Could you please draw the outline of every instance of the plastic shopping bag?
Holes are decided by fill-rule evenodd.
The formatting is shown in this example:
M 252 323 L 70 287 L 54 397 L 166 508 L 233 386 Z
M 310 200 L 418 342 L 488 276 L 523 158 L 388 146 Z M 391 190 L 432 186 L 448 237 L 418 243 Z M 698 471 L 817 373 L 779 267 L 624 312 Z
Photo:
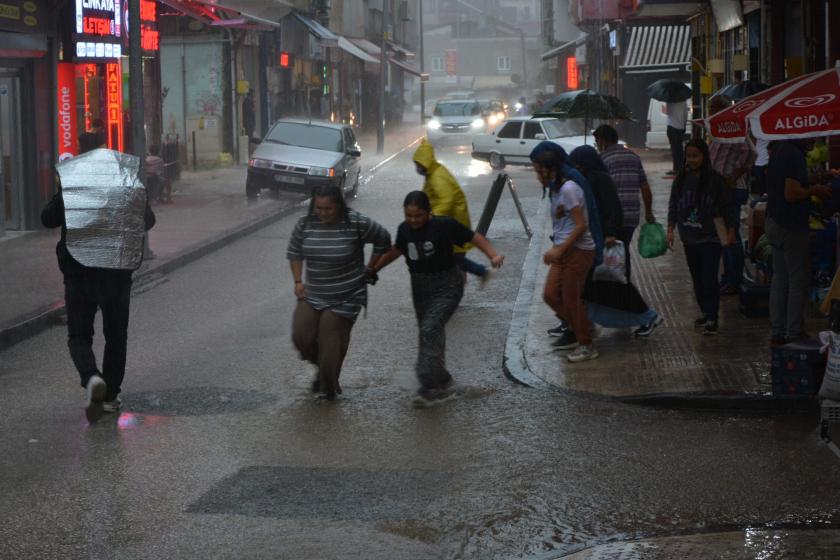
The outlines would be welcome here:
M 614 245 L 610 247 L 605 247 L 603 255 L 603 262 L 594 269 L 593 275 L 593 279 L 597 281 L 610 281 L 623 283 L 627 283 L 627 278 L 625 274 L 625 262 L 626 256 L 624 244 L 620 241 L 616 241 Z
M 655 222 L 653 223 L 644 223 L 641 227 L 638 244 L 639 253 L 642 258 L 654 258 L 665 254 L 667 250 L 667 241 L 664 227 L 659 223 Z
M 823 346 L 823 353 L 827 350 L 828 354 L 827 364 L 824 377 L 819 392 L 819 398 L 823 399 L 840 400 L 840 333 L 829 331 L 822 331 L 819 336 Z

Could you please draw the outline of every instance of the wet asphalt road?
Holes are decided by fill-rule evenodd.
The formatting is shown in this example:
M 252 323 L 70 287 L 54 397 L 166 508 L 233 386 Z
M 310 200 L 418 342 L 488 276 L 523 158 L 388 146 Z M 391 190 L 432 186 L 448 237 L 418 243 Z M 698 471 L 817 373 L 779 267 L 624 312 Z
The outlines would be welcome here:
M 651 409 L 533 390 L 511 383 L 502 373 L 502 352 L 528 242 L 506 192 L 488 237 L 508 258 L 501 272 L 483 291 L 472 281 L 448 330 L 448 363 L 465 396 L 429 410 L 411 409 L 416 334 L 407 273 L 401 260 L 385 270 L 371 292 L 369 313 L 357 323 L 342 376 L 344 395 L 336 404 L 316 404 L 307 392 L 313 371 L 298 359 L 290 344 L 290 318 L 295 299 L 284 252 L 294 218 L 286 219 L 174 273 L 134 296 L 123 413 L 88 428 L 82 410 L 83 394 L 66 351 L 64 329 L 59 326 L 0 354 L 0 558 L 289 558 L 435 559 L 440 558 L 554 558 L 593 544 L 651 535 L 662 536 L 762 526 L 836 527 L 840 463 L 816 438 L 814 415 L 773 415 Z M 400 221 L 403 194 L 422 185 L 405 153 L 381 169 L 352 204 L 393 230 Z M 476 222 L 492 177 L 486 164 L 472 163 L 462 149 L 447 148 L 440 158 L 463 183 Z M 539 191 L 528 170 L 511 170 L 530 220 L 538 220 Z

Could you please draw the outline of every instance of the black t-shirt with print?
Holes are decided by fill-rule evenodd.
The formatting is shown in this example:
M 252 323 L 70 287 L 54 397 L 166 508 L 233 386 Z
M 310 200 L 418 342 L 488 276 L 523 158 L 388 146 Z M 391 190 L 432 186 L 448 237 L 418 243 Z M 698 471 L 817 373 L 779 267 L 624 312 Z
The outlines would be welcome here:
M 426 225 L 419 229 L 413 229 L 404 221 L 398 228 L 395 245 L 405 257 L 409 270 L 413 273 L 434 273 L 446 271 L 455 266 L 453 245 L 464 245 L 472 240 L 474 232 L 453 219 L 448 217 L 432 216 Z

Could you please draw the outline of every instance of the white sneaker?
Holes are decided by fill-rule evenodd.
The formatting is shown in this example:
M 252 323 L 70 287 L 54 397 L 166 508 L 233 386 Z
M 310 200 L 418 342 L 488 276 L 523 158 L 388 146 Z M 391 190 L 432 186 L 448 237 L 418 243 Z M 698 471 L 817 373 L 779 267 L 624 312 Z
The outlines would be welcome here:
M 597 359 L 599 355 L 596 349 L 591 345 L 580 345 L 566 357 L 570 362 L 575 363 Z
M 85 408 L 86 417 L 90 424 L 99 420 L 103 414 L 103 404 L 107 389 L 106 383 L 99 375 L 95 375 L 90 378 L 86 388 L 87 394 L 87 404 Z
M 122 401 L 118 397 L 111 401 L 107 401 L 103 402 L 102 406 L 104 413 L 113 413 L 117 412 L 121 409 L 122 405 Z

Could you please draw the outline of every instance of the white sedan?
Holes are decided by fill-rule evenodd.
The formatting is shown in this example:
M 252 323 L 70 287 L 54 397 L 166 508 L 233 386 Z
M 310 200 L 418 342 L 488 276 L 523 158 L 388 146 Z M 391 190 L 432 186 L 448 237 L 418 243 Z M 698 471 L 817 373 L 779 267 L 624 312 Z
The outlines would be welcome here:
M 592 120 L 584 124 L 583 119 L 567 119 L 519 117 L 512 117 L 498 125 L 493 132 L 475 137 L 472 144 L 472 157 L 479 160 L 488 161 L 493 169 L 499 170 L 508 165 L 530 165 L 529 153 L 543 140 L 549 140 L 561 146 L 568 152 L 579 146 L 586 144 L 595 146 L 595 141 L 591 133 L 584 137 L 584 126 L 592 127 Z

